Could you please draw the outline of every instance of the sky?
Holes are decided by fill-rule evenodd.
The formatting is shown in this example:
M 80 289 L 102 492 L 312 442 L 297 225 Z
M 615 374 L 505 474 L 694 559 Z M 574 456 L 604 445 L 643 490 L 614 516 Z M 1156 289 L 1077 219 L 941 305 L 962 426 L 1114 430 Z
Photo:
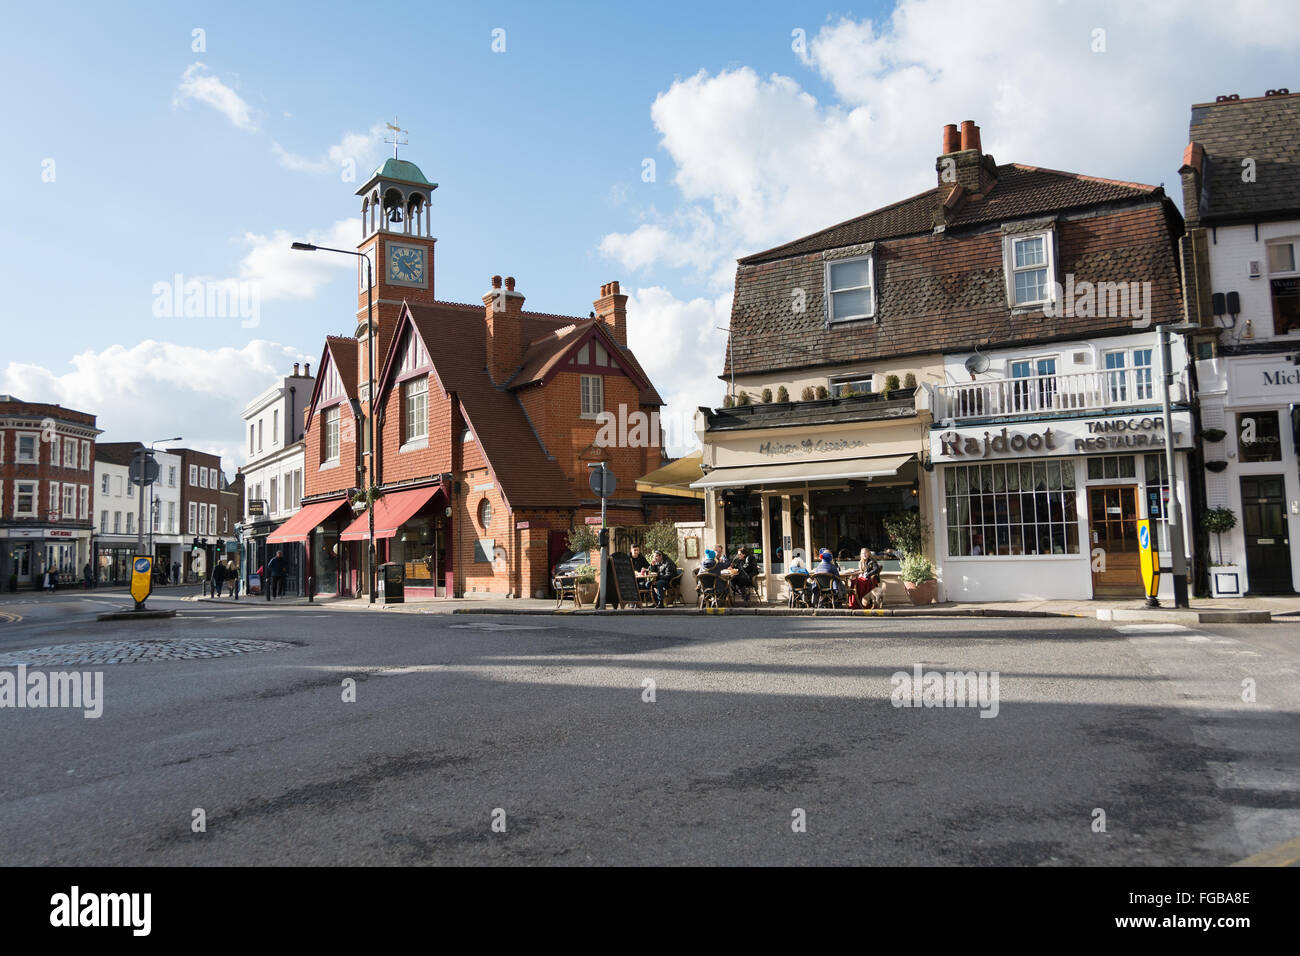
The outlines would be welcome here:
M 9 9 L 0 39 L 0 127 L 7 133 L 0 166 L 9 199 L 0 222 L 0 391 L 97 413 L 106 442 L 184 436 L 184 445 L 221 454 L 228 475 L 244 462 L 242 407 L 300 361 L 318 362 L 325 334 L 350 334 L 356 302 L 351 258 L 289 251 L 295 238 L 354 248 L 360 233 L 357 187 L 393 148 L 381 142 L 392 119 L 409 132 L 400 153 L 439 185 L 432 202 L 438 298 L 479 303 L 494 274 L 515 275 L 529 310 L 586 316 L 603 283 L 617 278 L 629 296 L 629 341 L 668 403 L 663 419 L 673 455 L 696 443 L 690 421 L 697 405 L 719 405 L 735 260 L 932 187 L 943 125 L 975 120 L 985 151 L 1007 161 L 1164 186 L 1181 206 L 1178 170 L 1193 103 L 1285 86 L 1300 91 L 1300 21 L 1292 0 L 1181 0 L 1100 2 L 907 0 L 840 6 L 765 3 L 325 3 L 28 4 Z M 194 282 L 243 295 L 243 308 L 176 314 L 174 288 Z

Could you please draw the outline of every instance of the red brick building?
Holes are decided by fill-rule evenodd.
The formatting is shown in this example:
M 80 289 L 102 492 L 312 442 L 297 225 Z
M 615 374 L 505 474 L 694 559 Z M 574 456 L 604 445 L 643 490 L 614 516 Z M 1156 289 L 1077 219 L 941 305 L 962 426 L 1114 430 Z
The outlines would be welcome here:
M 400 564 L 408 597 L 449 596 L 477 592 L 530 596 L 547 593 L 550 568 L 564 550 L 568 529 L 600 513 L 600 503 L 589 487 L 589 464 L 604 461 L 615 474 L 619 489 L 607 505 L 610 525 L 641 525 L 661 520 L 700 519 L 699 502 L 636 492 L 636 479 L 664 463 L 659 413 L 663 401 L 627 344 L 627 299 L 615 281 L 602 286 L 589 317 L 528 312 L 513 278 L 493 277 L 480 305 L 438 301 L 434 293 L 434 239 L 429 233 L 430 183 L 413 163 L 389 159 L 360 190 L 364 234 L 357 248 L 375 262 L 372 319 L 368 323 L 365 263 L 359 260 L 357 327 L 353 336 L 327 336 L 307 416 L 303 510 L 267 540 L 306 541 L 316 592 L 364 593 L 371 517 L 351 502 L 366 484 L 373 376 L 379 497 L 373 511 L 378 562 Z
M 39 586 L 47 567 L 58 573 L 61 585 L 81 581 L 82 568 L 91 556 L 95 438 L 102 432 L 96 426 L 96 416 L 50 404 L 25 402 L 8 395 L 0 395 L 0 586 L 23 588 Z
M 181 457 L 181 533 L 185 543 L 182 574 L 187 581 L 197 580 L 192 543 L 197 540 L 204 555 L 204 573 L 210 572 L 217 551 L 217 542 L 221 539 L 223 551 L 225 542 L 235 538 L 234 525 L 239 519 L 240 511 L 239 504 L 221 491 L 225 482 L 219 456 L 191 449 L 171 448 L 167 452 Z

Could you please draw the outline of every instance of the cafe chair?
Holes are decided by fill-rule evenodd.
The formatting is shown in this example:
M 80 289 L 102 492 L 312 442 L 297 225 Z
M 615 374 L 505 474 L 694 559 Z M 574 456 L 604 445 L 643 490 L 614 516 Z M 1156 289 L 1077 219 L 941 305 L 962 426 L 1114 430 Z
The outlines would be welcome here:
M 697 577 L 697 591 L 698 595 L 697 606 L 701 608 L 719 608 L 726 600 L 726 589 L 728 585 L 718 575 L 708 572 L 700 572 Z
M 664 592 L 664 600 L 665 606 L 671 606 L 684 603 L 681 592 L 681 584 L 683 576 L 683 571 L 678 570 L 676 574 L 672 577 Z
M 576 590 L 576 576 L 557 576 L 553 580 L 553 587 L 556 593 L 556 609 L 560 607 L 566 599 L 573 600 L 576 606 L 577 601 Z
M 828 608 L 833 609 L 838 606 L 835 587 L 838 580 L 834 574 L 822 572 L 814 574 L 813 578 L 816 584 L 815 595 L 816 599 L 815 608 Z
M 809 608 L 810 604 L 808 588 L 809 575 L 800 573 L 791 573 L 784 576 L 788 591 L 788 608 Z

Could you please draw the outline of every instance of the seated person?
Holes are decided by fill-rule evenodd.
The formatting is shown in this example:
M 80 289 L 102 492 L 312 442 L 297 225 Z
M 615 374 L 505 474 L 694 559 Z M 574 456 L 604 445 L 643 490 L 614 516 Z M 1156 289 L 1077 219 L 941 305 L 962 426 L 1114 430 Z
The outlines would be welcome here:
M 630 550 L 631 556 L 631 563 L 635 574 L 639 576 L 645 576 L 650 570 L 650 563 L 643 554 L 639 545 L 633 544 Z
M 838 592 L 840 588 L 838 577 L 840 569 L 833 559 L 832 553 L 827 549 L 823 549 L 820 553 L 820 562 L 812 568 L 812 574 L 830 574 L 836 576 L 836 580 L 832 583 L 832 587 Z M 811 583 L 814 590 L 818 587 L 815 577 Z
M 654 559 L 652 567 L 654 576 L 652 585 L 655 599 L 654 607 L 661 608 L 665 607 L 664 602 L 665 592 L 678 572 L 677 567 L 670 557 L 658 549 L 653 554 Z
M 732 565 L 724 548 L 720 546 L 716 553 L 717 557 L 717 563 L 714 571 L 717 573 L 729 569 Z
M 860 551 L 856 574 L 852 582 L 852 592 L 850 596 L 850 607 L 862 607 L 865 603 L 866 596 L 880 584 L 880 575 L 881 567 L 875 560 L 868 549 L 864 547 Z
M 718 564 L 717 553 L 711 549 L 706 549 L 704 553 L 704 558 L 701 564 L 701 570 L 705 572 L 716 574 L 720 569 Z
M 808 571 L 805 565 L 803 557 L 796 552 L 791 559 L 788 574 L 800 574 L 807 575 Z
M 732 566 L 736 572 L 731 579 L 731 585 L 737 592 L 743 596 L 744 592 L 754 586 L 754 578 L 758 572 L 758 563 L 756 557 L 750 553 L 748 548 L 741 546 L 732 562 Z

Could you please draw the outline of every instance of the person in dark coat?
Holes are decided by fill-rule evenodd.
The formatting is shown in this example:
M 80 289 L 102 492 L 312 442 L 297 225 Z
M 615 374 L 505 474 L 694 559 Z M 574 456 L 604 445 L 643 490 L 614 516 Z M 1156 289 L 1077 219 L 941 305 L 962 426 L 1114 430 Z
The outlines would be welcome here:
M 664 598 L 667 589 L 678 572 L 677 567 L 670 557 L 657 549 L 654 553 L 654 562 L 651 566 L 655 573 L 652 587 L 655 598 L 655 607 L 660 608 L 665 607 Z
M 218 559 L 214 564 L 212 572 L 210 588 L 211 596 L 214 599 L 220 596 L 226 575 L 226 568 Z
M 277 550 L 274 557 L 267 563 L 266 570 L 271 582 L 271 586 L 268 592 L 268 601 L 273 597 L 283 596 L 285 585 L 285 569 L 282 551 Z

